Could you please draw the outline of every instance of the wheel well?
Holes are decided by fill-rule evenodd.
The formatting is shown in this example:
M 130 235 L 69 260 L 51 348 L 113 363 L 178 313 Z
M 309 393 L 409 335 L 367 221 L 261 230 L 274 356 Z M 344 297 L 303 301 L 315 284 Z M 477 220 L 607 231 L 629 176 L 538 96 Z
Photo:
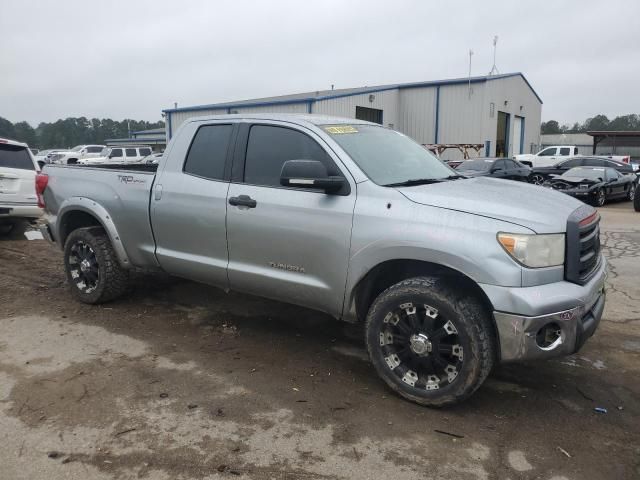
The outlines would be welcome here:
M 389 287 L 401 281 L 414 277 L 426 275 L 448 278 L 450 284 L 456 288 L 467 292 L 479 300 L 493 320 L 493 306 L 484 292 L 475 281 L 458 271 L 448 267 L 434 263 L 407 259 L 400 259 L 383 262 L 372 269 L 361 279 L 355 289 L 355 304 L 357 320 L 364 321 L 371 304 L 377 296 Z
M 98 226 L 102 227 L 102 224 L 92 214 L 77 210 L 66 213 L 62 219 L 59 230 L 60 236 L 60 245 L 64 246 L 66 239 L 70 233 L 79 228 Z

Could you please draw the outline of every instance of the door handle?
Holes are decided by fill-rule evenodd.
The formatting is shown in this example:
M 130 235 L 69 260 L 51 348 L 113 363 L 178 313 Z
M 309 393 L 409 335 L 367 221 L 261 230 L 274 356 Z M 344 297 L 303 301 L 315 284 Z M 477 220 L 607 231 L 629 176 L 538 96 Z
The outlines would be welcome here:
M 255 208 L 257 205 L 257 201 L 246 195 L 241 195 L 237 197 L 231 197 L 228 199 L 228 203 L 233 206 L 244 206 L 250 208 Z
M 161 184 L 159 184 L 155 186 L 155 192 L 154 197 L 156 201 L 158 201 L 162 198 L 162 194 L 163 188 Z

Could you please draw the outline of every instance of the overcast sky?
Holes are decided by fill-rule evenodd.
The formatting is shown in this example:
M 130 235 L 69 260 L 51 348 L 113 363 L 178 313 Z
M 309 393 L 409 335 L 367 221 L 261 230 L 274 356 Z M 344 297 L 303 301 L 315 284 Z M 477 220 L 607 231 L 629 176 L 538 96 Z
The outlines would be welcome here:
M 462 77 L 468 75 L 468 50 L 473 49 L 472 75 L 485 75 L 492 67 L 492 37 L 498 34 L 497 67 L 501 73 L 522 71 L 543 100 L 542 118 L 571 123 L 601 113 L 612 116 L 640 112 L 640 2 L 634 0 L 601 2 L 485 1 L 361 1 L 345 0 L 253 1 L 235 0 L 231 2 L 183 0 L 123 1 L 56 1 L 2 0 L 0 19 L 0 115 L 14 122 L 27 119 L 31 124 L 72 116 L 127 118 L 156 121 L 164 108 L 210 103 L 326 89 L 333 83 L 338 88 Z

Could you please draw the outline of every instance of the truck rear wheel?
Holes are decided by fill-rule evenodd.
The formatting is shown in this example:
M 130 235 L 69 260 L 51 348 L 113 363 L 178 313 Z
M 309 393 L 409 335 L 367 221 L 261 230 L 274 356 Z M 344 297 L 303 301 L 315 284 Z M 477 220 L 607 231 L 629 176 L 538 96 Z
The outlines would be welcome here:
M 81 302 L 91 304 L 103 303 L 114 299 L 120 296 L 127 290 L 128 282 L 128 271 L 122 268 L 118 262 L 116 254 L 106 233 L 101 227 L 91 227 L 74 230 L 67 238 L 64 249 L 64 261 L 65 269 L 72 295 Z
M 370 357 L 378 374 L 395 391 L 405 398 L 421 405 L 439 407 L 463 401 L 477 390 L 487 377 L 494 363 L 496 346 L 489 314 L 480 303 L 471 297 L 457 293 L 438 277 L 415 277 L 391 286 L 376 298 L 369 310 L 366 323 L 366 342 Z

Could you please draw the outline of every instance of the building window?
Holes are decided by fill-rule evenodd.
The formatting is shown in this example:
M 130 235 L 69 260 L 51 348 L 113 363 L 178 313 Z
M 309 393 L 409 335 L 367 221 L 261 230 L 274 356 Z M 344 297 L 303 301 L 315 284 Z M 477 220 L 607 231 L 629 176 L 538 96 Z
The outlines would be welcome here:
M 383 110 L 364 107 L 356 106 L 355 118 L 361 120 L 367 121 L 383 125 Z

